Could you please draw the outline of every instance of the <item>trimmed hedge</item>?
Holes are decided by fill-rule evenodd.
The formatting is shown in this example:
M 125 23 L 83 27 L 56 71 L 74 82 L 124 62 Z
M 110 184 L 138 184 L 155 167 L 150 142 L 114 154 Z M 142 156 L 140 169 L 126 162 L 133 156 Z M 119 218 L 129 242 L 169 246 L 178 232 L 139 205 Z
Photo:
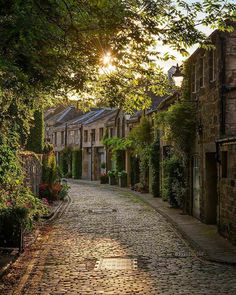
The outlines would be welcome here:
M 30 133 L 27 140 L 27 146 L 26 144 L 27 149 L 36 153 L 41 154 L 43 153 L 44 145 L 44 127 L 43 112 L 40 110 L 36 110 L 34 114 L 34 126 L 30 129 Z
M 82 151 L 80 150 L 73 150 L 72 153 L 72 178 L 77 179 L 81 179 L 82 173 Z
M 151 167 L 152 171 L 152 193 L 154 197 L 160 197 L 160 145 L 159 138 L 157 138 L 153 143 L 151 147 L 150 160 Z

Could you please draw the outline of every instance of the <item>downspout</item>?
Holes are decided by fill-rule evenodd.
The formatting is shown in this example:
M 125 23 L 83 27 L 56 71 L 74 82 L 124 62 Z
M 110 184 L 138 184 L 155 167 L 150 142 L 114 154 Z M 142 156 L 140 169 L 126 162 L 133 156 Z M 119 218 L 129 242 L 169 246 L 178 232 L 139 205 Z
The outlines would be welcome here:
M 225 76 L 226 64 L 225 66 L 226 61 L 225 50 L 226 52 L 225 44 L 226 40 L 222 33 L 220 36 L 221 52 L 221 67 L 219 79 L 220 87 L 220 132 L 219 136 L 221 137 L 225 135 L 225 106 L 225 95 L 226 89 L 225 85 L 226 81 L 226 74 Z M 220 177 L 221 162 L 220 147 L 220 143 L 216 141 L 216 157 L 218 164 L 218 193 L 218 217 L 217 224 L 218 232 L 221 225 L 221 202 Z
M 226 50 L 225 45 L 226 41 L 224 36 L 222 35 L 220 36 L 221 52 L 221 68 L 219 80 L 220 82 L 220 137 L 224 136 L 225 134 L 225 110 L 226 104 L 225 98 L 226 90 L 226 75 L 225 70 L 226 64 L 225 66 L 226 61 L 226 57 L 225 54 Z

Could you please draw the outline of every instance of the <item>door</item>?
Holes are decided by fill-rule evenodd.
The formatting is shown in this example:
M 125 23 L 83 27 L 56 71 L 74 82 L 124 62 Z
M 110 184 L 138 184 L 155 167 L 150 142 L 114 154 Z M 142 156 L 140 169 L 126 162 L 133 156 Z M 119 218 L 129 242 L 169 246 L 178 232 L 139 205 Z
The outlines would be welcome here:
M 193 216 L 199 219 L 200 219 L 200 181 L 199 164 L 199 158 L 198 156 L 194 156 L 193 159 Z
M 214 153 L 206 153 L 206 197 L 205 218 L 205 222 L 209 224 L 216 224 L 217 220 L 217 207 L 218 203 L 217 188 L 217 167 L 216 154 Z

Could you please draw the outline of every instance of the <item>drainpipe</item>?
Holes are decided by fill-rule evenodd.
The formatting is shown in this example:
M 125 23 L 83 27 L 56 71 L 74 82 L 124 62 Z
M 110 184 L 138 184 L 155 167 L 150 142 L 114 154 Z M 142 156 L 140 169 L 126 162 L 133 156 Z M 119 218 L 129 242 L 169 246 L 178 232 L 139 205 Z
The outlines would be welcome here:
M 220 36 L 221 50 L 221 68 L 219 80 L 220 80 L 220 136 L 223 136 L 225 133 L 225 106 L 226 100 L 225 102 L 226 96 L 225 98 L 226 90 L 226 80 L 225 67 L 226 59 L 225 52 L 226 50 L 225 45 L 226 41 L 224 36 L 222 35 Z

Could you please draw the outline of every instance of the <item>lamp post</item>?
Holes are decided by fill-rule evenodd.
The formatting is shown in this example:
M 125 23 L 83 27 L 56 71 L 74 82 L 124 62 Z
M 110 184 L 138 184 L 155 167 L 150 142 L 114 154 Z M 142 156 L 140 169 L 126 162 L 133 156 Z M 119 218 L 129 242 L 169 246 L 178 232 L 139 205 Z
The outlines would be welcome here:
M 175 70 L 173 74 L 172 73 L 172 77 L 176 86 L 181 87 L 184 76 L 182 71 L 182 67 L 177 64 L 178 65 L 174 66 Z

